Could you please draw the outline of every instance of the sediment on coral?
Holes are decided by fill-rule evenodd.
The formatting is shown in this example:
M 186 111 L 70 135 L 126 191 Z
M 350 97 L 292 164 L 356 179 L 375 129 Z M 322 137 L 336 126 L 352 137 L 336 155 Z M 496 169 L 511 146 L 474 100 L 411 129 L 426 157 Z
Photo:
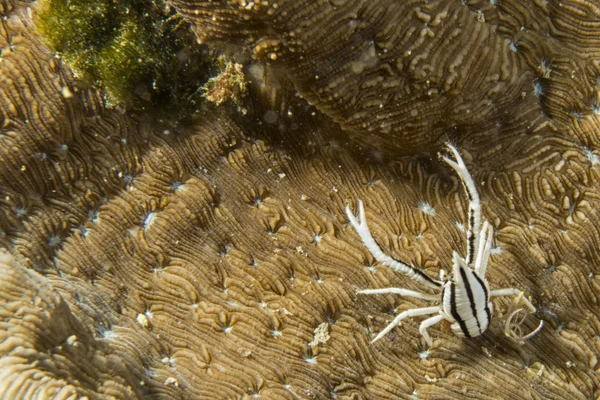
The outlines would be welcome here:
M 0 329 L 2 373 L 22 372 L 18 380 L 2 380 L 1 394 L 47 397 L 215 399 L 226 398 L 376 398 L 577 399 L 593 397 L 598 385 L 598 288 L 600 177 L 594 150 L 560 135 L 531 135 L 523 151 L 508 154 L 503 141 L 482 149 L 476 141 L 460 149 L 480 190 L 484 214 L 497 233 L 487 275 L 493 288 L 518 287 L 531 297 L 547 327 L 522 347 L 504 336 L 499 318 L 483 337 L 463 341 L 442 327 L 431 329 L 434 345 L 426 350 L 418 332 L 419 319 L 409 320 L 373 346 L 368 342 L 396 313 L 425 303 L 395 296 L 360 296 L 357 289 L 391 287 L 422 288 L 374 262 L 345 218 L 344 206 L 364 199 L 371 230 L 386 251 L 436 277 L 441 267 L 448 270 L 453 250 L 463 252 L 466 203 L 459 180 L 437 160 L 424 156 L 405 158 L 375 157 L 349 143 L 347 132 L 328 117 L 326 110 L 291 95 L 289 81 L 282 78 L 271 105 L 255 99 L 245 115 L 230 115 L 219 106 L 190 128 L 179 131 L 164 130 L 144 119 L 106 107 L 97 91 L 79 86 L 67 67 L 33 33 L 26 3 L 15 2 L 5 9 L 0 44 L 4 50 L 0 70 L 0 213 L 1 243 L 8 255 L 0 255 L 0 311 L 3 316 Z M 264 73 L 276 66 L 246 65 Z M 511 301 L 497 302 L 496 309 L 508 309 Z M 534 319 L 525 323 L 527 331 L 538 324 Z M 268 78 L 262 90 L 269 99 Z

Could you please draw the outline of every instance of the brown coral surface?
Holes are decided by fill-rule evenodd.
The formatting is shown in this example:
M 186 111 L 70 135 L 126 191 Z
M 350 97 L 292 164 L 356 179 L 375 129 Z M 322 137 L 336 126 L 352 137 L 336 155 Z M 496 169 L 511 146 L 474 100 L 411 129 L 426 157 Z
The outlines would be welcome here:
M 247 70 L 270 71 L 284 83 L 277 89 L 262 88 L 244 117 L 231 109 L 214 110 L 195 126 L 177 132 L 104 105 L 98 93 L 80 85 L 32 31 L 30 3 L 0 0 L 0 127 L 0 224 L 5 251 L 0 256 L 0 396 L 7 398 L 158 398 L 222 399 L 243 398 L 290 399 L 318 398 L 389 399 L 584 399 L 597 397 L 600 318 L 599 160 L 595 147 L 599 118 L 582 107 L 575 116 L 560 108 L 571 99 L 580 106 L 590 99 L 574 93 L 596 93 L 594 61 L 599 57 L 593 21 L 581 17 L 598 11 L 587 3 L 526 3 L 505 1 L 479 8 L 456 1 L 434 2 L 287 1 L 267 2 L 178 2 L 182 12 L 195 22 L 205 41 L 236 38 L 265 63 L 249 65 Z M 484 214 L 497 230 L 488 276 L 492 288 L 520 287 L 531 297 L 547 327 L 522 347 L 504 337 L 499 319 L 483 337 L 462 341 L 442 326 L 431 329 L 434 345 L 427 350 L 418 332 L 418 320 L 409 320 L 372 346 L 369 340 L 399 311 L 425 305 L 421 301 L 393 296 L 360 296 L 356 290 L 391 286 L 422 289 L 412 281 L 376 264 L 346 221 L 344 205 L 364 199 L 372 232 L 388 252 L 436 276 L 440 268 L 449 269 L 453 249 L 463 253 L 466 204 L 459 181 L 438 159 L 425 156 L 398 158 L 378 148 L 378 141 L 423 150 L 446 134 L 461 140 L 459 146 L 480 189 Z M 397 98 L 383 107 L 395 129 L 375 129 L 382 121 L 371 99 L 390 90 L 371 73 L 381 66 L 366 59 L 351 79 L 343 74 L 355 50 L 371 54 L 365 34 L 347 37 L 338 32 L 350 26 L 390 40 L 392 52 L 407 53 L 426 21 L 429 26 L 446 10 L 438 25 L 450 31 L 431 36 L 431 71 L 439 71 L 442 89 L 452 62 L 475 57 L 472 42 L 488 49 L 488 61 L 472 59 L 450 83 L 456 97 L 440 96 L 410 119 L 410 105 L 426 105 L 424 83 L 395 88 Z M 547 104 L 532 101 L 535 58 L 552 46 L 534 40 L 548 30 L 575 77 L 570 85 L 563 80 L 564 64 L 552 64 Z M 499 71 L 507 67 L 494 107 L 484 107 L 481 99 L 489 97 L 486 78 L 474 78 L 477 62 Z M 444 133 L 433 113 L 442 104 L 443 122 L 458 114 L 463 128 Z M 506 53 L 502 45 L 512 34 L 519 34 L 518 52 Z M 331 38 L 340 44 L 320 54 L 312 42 Z M 459 27 L 454 51 L 441 40 Z M 401 63 L 412 80 L 411 58 Z M 290 81 L 312 106 L 289 90 Z M 289 35 L 293 27 L 298 42 L 292 49 Z M 348 137 L 372 147 L 357 148 Z M 499 300 L 495 308 L 504 309 L 509 301 Z
M 556 134 L 589 144 L 598 142 L 597 125 L 589 126 L 588 117 L 600 113 L 600 95 L 598 79 L 600 75 L 600 4 L 596 1 L 550 1 L 368 0 L 258 1 L 236 0 L 173 0 L 173 4 L 195 25 L 198 36 L 205 41 L 221 40 L 243 44 L 257 58 L 276 67 L 288 77 L 302 96 L 336 121 L 356 140 L 380 152 L 397 155 L 429 150 L 449 138 L 468 138 L 480 147 L 521 141 L 525 134 Z

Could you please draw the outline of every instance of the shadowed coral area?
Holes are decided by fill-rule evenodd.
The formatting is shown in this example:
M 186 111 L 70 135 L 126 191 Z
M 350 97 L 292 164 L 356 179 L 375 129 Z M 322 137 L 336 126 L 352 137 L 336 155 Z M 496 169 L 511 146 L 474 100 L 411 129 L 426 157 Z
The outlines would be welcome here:
M 416 399 L 578 399 L 595 397 L 598 385 L 599 277 L 599 168 L 594 147 L 565 132 L 522 135 L 519 152 L 512 152 L 514 136 L 499 136 L 484 147 L 476 140 L 459 145 L 482 197 L 483 213 L 497 231 L 488 276 L 492 288 L 518 287 L 531 297 L 547 327 L 522 347 L 505 338 L 498 315 L 486 335 L 472 340 L 459 340 L 445 326 L 431 328 L 433 347 L 426 349 L 418 331 L 419 319 L 408 320 L 374 345 L 368 343 L 397 313 L 427 303 L 407 297 L 356 295 L 359 289 L 390 287 L 421 289 L 417 284 L 375 263 L 346 219 L 344 207 L 363 198 L 372 232 L 388 253 L 419 266 L 434 278 L 442 267 L 448 271 L 453 250 L 463 252 L 467 206 L 459 180 L 442 162 L 425 154 L 403 158 L 378 155 L 350 141 L 355 135 L 325 104 L 297 97 L 288 84 L 298 84 L 294 73 L 283 77 L 277 66 L 252 63 L 254 99 L 244 116 L 222 107 L 205 114 L 194 126 L 175 132 L 148 123 L 144 116 L 106 108 L 96 90 L 79 87 L 69 70 L 46 49 L 32 31 L 27 2 L 0 1 L 3 57 L 0 66 L 0 192 L 0 224 L 5 252 L 0 256 L 1 368 L 0 391 L 3 397 L 201 399 L 261 398 Z M 586 129 L 598 129 L 596 116 L 588 115 L 560 125 L 593 139 Z M 259 84 L 271 71 L 283 82 L 275 90 Z M 198 9 L 216 11 L 226 3 L 213 2 Z M 519 120 L 536 123 L 525 106 Z M 229 2 L 231 19 L 242 2 Z M 509 300 L 498 300 L 495 308 L 505 310 Z M 525 323 L 530 330 L 538 324 L 533 317 Z M 331 0 L 331 5 L 358 4 Z M 251 18 L 247 25 L 265 27 Z
M 600 104 L 598 55 L 600 42 L 597 32 L 599 15 L 597 3 L 576 0 L 564 2 L 476 1 L 441 0 L 433 1 L 359 0 L 337 1 L 222 1 L 174 0 L 173 4 L 195 26 L 198 37 L 207 42 L 219 40 L 245 45 L 255 57 L 271 65 L 291 80 L 301 95 L 340 124 L 343 129 L 356 140 L 379 152 L 394 155 L 428 151 L 444 140 L 469 139 L 479 147 L 503 145 L 509 151 L 518 151 L 523 135 L 556 135 L 580 141 L 587 145 L 598 142 L 598 129 L 588 121 L 592 115 L 596 122 Z

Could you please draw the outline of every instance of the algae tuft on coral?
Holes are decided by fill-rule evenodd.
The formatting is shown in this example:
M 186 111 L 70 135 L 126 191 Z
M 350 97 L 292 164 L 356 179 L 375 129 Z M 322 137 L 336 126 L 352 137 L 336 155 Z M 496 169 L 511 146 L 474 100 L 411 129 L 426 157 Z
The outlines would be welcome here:
M 158 112 L 161 117 L 168 116 L 177 120 L 193 119 L 200 109 L 201 99 L 194 93 L 205 84 L 210 73 L 210 62 L 207 49 L 198 44 L 195 36 L 177 13 L 162 0 L 43 0 L 40 5 L 37 21 L 38 30 L 79 77 L 103 88 L 107 95 L 108 103 L 119 104 L 138 111 Z

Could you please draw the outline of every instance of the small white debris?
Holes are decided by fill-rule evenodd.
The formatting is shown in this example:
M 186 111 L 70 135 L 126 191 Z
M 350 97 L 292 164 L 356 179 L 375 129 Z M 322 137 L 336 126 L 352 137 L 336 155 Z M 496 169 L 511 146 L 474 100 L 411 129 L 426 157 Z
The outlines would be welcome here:
M 146 328 L 149 326 L 149 321 L 146 315 L 139 313 L 141 314 L 138 314 L 136 319 L 139 324 Z
M 420 202 L 417 207 L 421 210 L 424 214 L 432 216 L 436 216 L 437 213 L 434 207 L 432 207 L 429 203 L 425 202 Z
M 303 194 L 301 196 L 301 200 L 305 201 L 309 199 L 309 197 L 307 195 Z
M 503 251 L 501 247 L 494 247 L 490 249 L 490 254 L 493 255 L 499 255 L 503 253 Z
M 461 223 L 457 221 L 456 223 L 455 221 L 455 226 L 457 227 L 460 232 L 465 232 L 465 228 L 464 224 Z
M 540 368 L 539 372 L 537 373 L 538 377 L 542 377 L 543 372 L 545 368 L 545 365 L 542 365 Z
M 66 87 L 62 87 L 61 92 L 62 95 L 65 99 L 69 99 L 73 97 L 73 94 L 69 87 L 64 86 Z
M 434 377 L 434 378 L 429 377 L 429 375 L 426 375 L 424 376 L 427 381 L 431 383 L 436 383 L 438 379 Z
M 165 386 L 172 385 L 176 387 L 180 386 L 178 384 L 178 383 L 177 379 L 173 378 L 174 377 L 170 377 L 166 379 L 164 383 Z
M 534 94 L 536 98 L 540 99 L 540 98 L 544 93 L 543 87 L 542 86 L 540 82 L 535 82 L 534 85 Z
M 79 342 L 77 341 L 77 337 L 76 335 L 72 335 L 68 337 L 66 341 L 67 344 L 73 346 L 73 347 L 77 347 L 79 346 Z
M 484 13 L 480 10 L 477 10 L 475 13 L 478 21 L 483 23 L 484 21 L 485 23 L 485 17 Z
M 238 351 L 241 357 L 246 358 L 250 357 L 252 353 L 252 351 L 246 348 L 239 348 Z
M 586 147 L 585 149 L 584 147 L 584 152 L 588 160 L 591 165 L 597 165 L 599 162 L 600 164 L 600 158 L 595 154 L 594 154 L 592 150 Z
M 490 358 L 492 358 L 492 352 L 486 347 L 482 346 L 481 348 L 484 353 Z
M 420 353 L 419 352 L 419 357 L 420 359 L 424 359 L 428 358 L 428 356 L 432 353 L 428 350 L 425 350 Z
M 323 322 L 325 323 L 321 323 L 318 327 L 314 329 L 314 337 L 313 341 L 308 344 L 309 347 L 313 348 L 319 344 L 324 344 L 328 341 L 330 337 L 328 331 L 328 322 Z
M 148 229 L 151 224 L 156 220 L 157 214 L 156 212 L 150 212 L 145 219 L 143 225 L 144 230 Z
M 571 361 L 567 361 L 566 364 L 567 368 L 573 368 L 577 365 Z
M 312 365 L 316 365 L 317 364 L 317 360 L 316 357 L 306 357 L 305 356 L 304 361 Z

